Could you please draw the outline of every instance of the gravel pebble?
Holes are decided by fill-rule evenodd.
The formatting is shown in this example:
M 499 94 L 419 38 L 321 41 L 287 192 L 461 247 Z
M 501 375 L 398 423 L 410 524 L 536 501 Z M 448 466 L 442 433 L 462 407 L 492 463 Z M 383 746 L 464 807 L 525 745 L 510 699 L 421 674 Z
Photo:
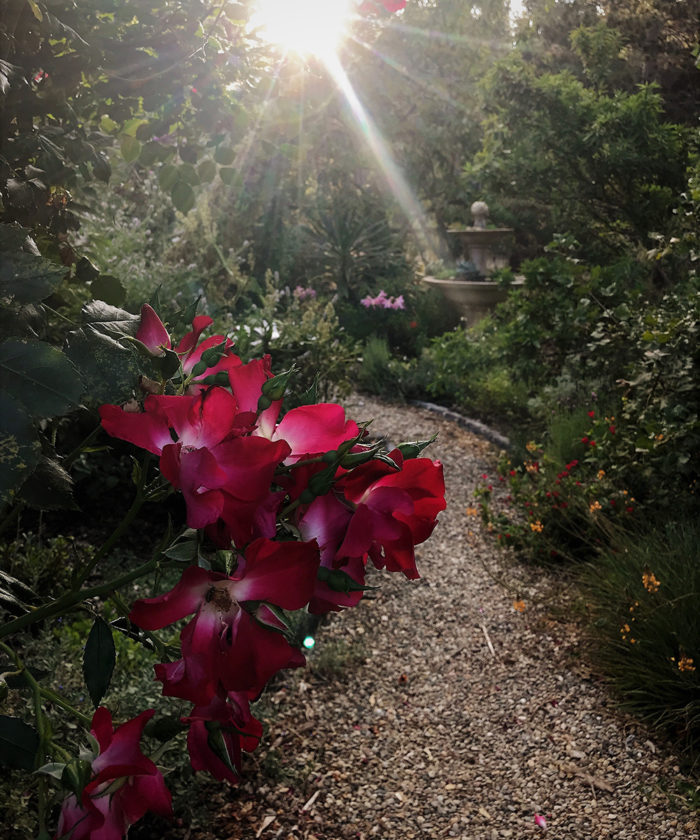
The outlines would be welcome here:
M 578 627 L 546 604 L 563 583 L 552 575 L 516 568 L 518 597 L 527 605 L 522 613 L 513 608 L 514 595 L 498 582 L 504 568 L 476 518 L 467 516 L 473 490 L 483 473 L 493 472 L 497 449 L 450 419 L 417 406 L 391 405 L 370 398 L 355 397 L 345 402 L 350 416 L 359 421 L 375 418 L 370 431 L 395 441 L 426 438 L 438 431 L 438 440 L 424 453 L 444 464 L 448 503 L 431 538 L 416 549 L 420 579 L 412 582 L 388 573 L 373 573 L 368 583 L 382 587 L 368 594 L 357 608 L 331 617 L 320 633 L 307 670 L 286 674 L 267 694 L 268 730 L 257 752 L 246 759 L 243 785 L 228 789 L 212 827 L 216 838 L 303 840 L 453 838 L 461 840 L 524 840 L 546 835 L 559 840 L 659 840 L 700 838 L 699 817 L 679 799 L 665 794 L 687 784 L 669 747 L 616 708 L 603 682 L 581 655 Z M 262 771 L 272 752 L 279 761 L 280 777 L 271 781 Z M 534 823 L 535 813 L 547 818 L 546 832 Z M 328 667 L 337 651 L 336 674 Z

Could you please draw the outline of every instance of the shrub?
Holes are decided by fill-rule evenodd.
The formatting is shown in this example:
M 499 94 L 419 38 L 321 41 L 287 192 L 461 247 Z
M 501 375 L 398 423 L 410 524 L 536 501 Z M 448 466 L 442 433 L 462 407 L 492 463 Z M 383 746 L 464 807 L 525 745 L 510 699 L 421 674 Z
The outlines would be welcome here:
M 475 413 L 484 418 L 506 420 L 512 424 L 519 425 L 527 415 L 527 400 L 531 393 L 528 381 L 513 376 L 512 370 L 502 359 L 491 322 L 487 321 L 476 330 L 466 330 L 459 328 L 435 338 L 421 360 L 421 365 L 429 365 L 433 374 L 427 383 L 427 391 L 432 398 L 469 413 Z
M 586 436 L 568 438 L 564 433 L 574 432 L 583 421 L 580 415 L 564 415 L 551 424 L 551 437 L 544 446 L 530 440 L 526 445 L 525 456 L 514 460 L 505 453 L 499 462 L 495 480 L 500 492 L 494 490 L 494 482 L 487 476 L 474 493 L 480 502 L 481 515 L 488 529 L 502 546 L 511 547 L 529 559 L 541 562 L 566 560 L 571 561 L 587 560 L 609 541 L 610 535 L 626 524 L 636 509 L 636 501 L 626 488 L 615 487 L 605 480 L 605 471 L 595 472 L 593 465 L 586 457 L 592 443 Z
M 594 656 L 607 673 L 625 705 L 653 725 L 659 726 L 683 741 L 692 758 L 697 761 L 700 747 L 700 526 L 695 516 L 673 521 L 651 531 L 631 534 L 606 551 L 585 570 L 582 581 L 592 614 L 591 628 L 595 642 Z
M 272 273 L 267 273 L 265 294 L 261 297 L 259 306 L 248 311 L 243 324 L 231 313 L 223 321 L 225 328 L 233 331 L 237 352 L 245 362 L 255 356 L 272 353 L 279 371 L 295 367 L 294 377 L 296 402 L 288 401 L 289 408 L 306 399 L 305 394 L 325 401 L 348 393 L 351 387 L 351 367 L 357 359 L 356 347 L 339 324 L 333 302 L 317 297 L 314 289 L 298 287 L 294 290 L 276 287 Z
M 392 375 L 391 371 L 393 359 L 386 339 L 377 337 L 371 337 L 364 346 L 357 375 L 357 383 L 362 390 L 380 395 L 389 397 L 396 396 L 399 390 L 396 379 Z
M 630 308 L 607 314 L 591 337 L 595 343 L 606 335 L 615 347 L 626 346 L 630 361 L 620 372 L 616 412 L 607 417 L 597 413 L 591 426 L 590 435 L 598 442 L 591 458 L 612 480 L 629 485 L 639 500 L 651 510 L 676 507 L 696 491 L 700 470 L 700 380 L 697 373 L 700 360 L 700 303 L 698 299 L 698 284 L 696 279 L 669 292 L 655 306 L 634 312 Z
M 371 336 L 385 338 L 393 354 L 410 358 L 418 357 L 429 339 L 458 324 L 458 314 L 449 306 L 438 291 L 409 278 L 405 273 L 402 277 L 376 279 L 361 302 L 339 300 L 336 305 L 340 323 L 352 338 L 365 343 Z M 382 305 L 383 300 L 395 303 L 394 308 Z M 396 306 L 397 299 L 401 305 Z

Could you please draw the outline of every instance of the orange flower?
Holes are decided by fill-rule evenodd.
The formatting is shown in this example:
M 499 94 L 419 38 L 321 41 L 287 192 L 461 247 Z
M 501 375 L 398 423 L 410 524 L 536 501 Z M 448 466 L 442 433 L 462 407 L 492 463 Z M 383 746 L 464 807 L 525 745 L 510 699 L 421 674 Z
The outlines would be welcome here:
M 522 600 L 513 601 L 512 605 L 515 610 L 521 613 L 526 610 L 526 603 Z
M 645 571 L 642 576 L 642 582 L 644 587 L 648 592 L 653 593 L 657 592 L 660 587 L 660 583 L 653 573 L 649 571 Z

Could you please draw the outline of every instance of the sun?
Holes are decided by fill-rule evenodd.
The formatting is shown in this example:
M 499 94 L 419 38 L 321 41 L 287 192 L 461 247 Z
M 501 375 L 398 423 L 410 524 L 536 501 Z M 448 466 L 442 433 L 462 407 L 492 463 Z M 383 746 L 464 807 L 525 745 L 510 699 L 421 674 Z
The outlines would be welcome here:
M 344 36 L 352 13 L 353 0 L 258 0 L 251 22 L 266 40 L 288 50 L 304 55 L 313 54 L 321 57 L 333 54 Z

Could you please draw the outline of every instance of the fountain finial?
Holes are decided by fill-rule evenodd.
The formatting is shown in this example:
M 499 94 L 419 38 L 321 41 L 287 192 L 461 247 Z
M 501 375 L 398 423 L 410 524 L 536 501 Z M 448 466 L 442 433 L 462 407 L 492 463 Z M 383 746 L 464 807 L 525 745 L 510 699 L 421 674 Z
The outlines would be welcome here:
M 482 201 L 475 201 L 470 208 L 474 223 L 473 227 L 481 229 L 487 229 L 487 220 L 489 213 L 488 205 Z

